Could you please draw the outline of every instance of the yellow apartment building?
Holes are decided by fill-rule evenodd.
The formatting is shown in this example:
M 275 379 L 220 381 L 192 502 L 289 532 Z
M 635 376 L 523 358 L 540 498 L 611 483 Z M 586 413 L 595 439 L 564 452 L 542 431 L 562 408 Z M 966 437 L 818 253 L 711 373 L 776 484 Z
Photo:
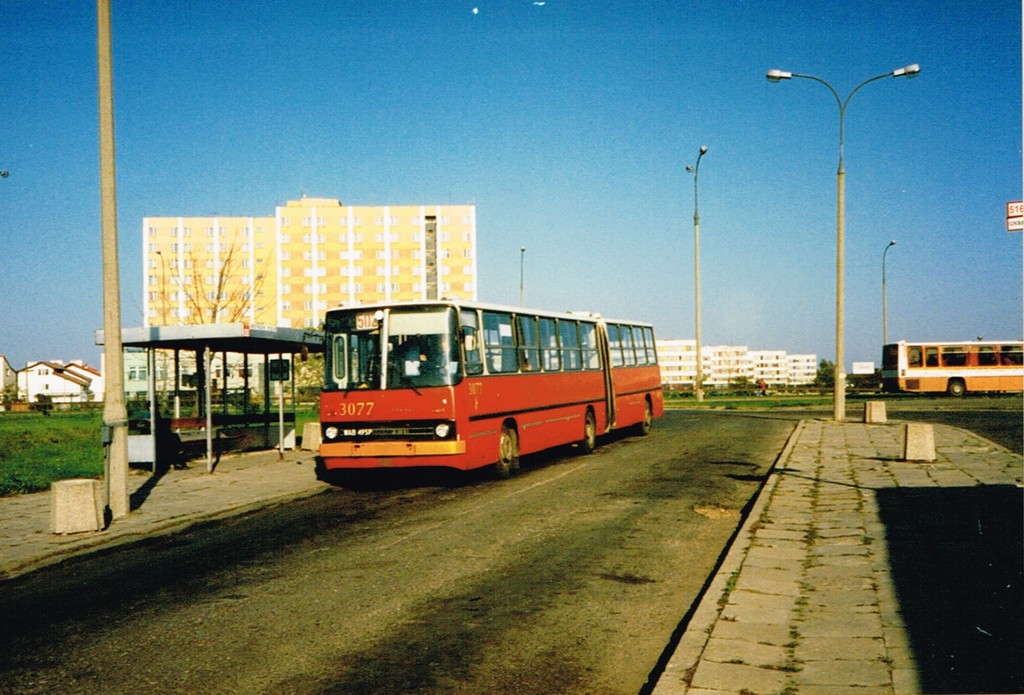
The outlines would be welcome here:
M 475 205 L 425 205 L 345 206 L 338 199 L 304 197 L 276 207 L 274 216 L 148 217 L 143 219 L 144 307 L 146 326 L 241 322 L 295 328 L 318 327 L 328 309 L 343 305 L 442 298 L 477 299 L 476 214 Z

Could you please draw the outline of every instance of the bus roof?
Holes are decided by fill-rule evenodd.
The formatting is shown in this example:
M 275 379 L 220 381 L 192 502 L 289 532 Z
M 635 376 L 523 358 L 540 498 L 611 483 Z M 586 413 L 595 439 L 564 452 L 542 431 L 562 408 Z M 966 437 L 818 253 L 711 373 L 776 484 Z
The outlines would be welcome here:
M 952 346 L 979 346 L 1002 345 L 1024 345 L 1024 341 L 1018 339 L 1016 340 L 981 340 L 959 341 L 900 341 L 886 345 L 885 347 L 910 345 L 931 347 Z
M 526 314 L 550 318 L 555 318 L 581 320 L 594 322 L 617 323 L 649 327 L 653 327 L 652 323 L 640 321 L 621 319 L 606 319 L 598 313 L 581 311 L 566 311 L 562 312 L 480 302 L 465 300 L 455 300 L 441 299 L 394 302 L 383 302 L 368 304 L 358 304 L 335 307 L 329 310 L 328 314 L 338 311 L 372 311 L 388 308 L 409 308 L 439 306 L 451 306 L 462 309 L 477 309 L 517 314 Z

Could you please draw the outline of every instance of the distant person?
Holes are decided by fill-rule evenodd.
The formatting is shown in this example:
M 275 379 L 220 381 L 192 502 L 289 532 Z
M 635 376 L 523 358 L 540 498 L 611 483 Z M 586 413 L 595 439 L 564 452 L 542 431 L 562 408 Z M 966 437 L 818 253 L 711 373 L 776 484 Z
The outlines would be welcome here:
M 768 385 L 764 379 L 760 379 L 758 382 L 759 395 L 763 397 L 767 395 Z

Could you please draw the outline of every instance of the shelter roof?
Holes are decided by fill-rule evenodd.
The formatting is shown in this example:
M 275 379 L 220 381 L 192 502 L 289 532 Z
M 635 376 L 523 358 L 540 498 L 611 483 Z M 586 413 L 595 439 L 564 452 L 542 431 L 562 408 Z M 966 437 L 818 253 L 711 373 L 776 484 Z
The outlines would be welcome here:
M 262 354 L 301 352 L 304 348 L 310 352 L 323 352 L 324 338 L 323 332 L 313 329 L 301 329 L 236 323 L 226 324 L 211 324 L 122 328 L 122 346 L 161 349 L 202 350 L 208 347 L 215 352 Z M 103 329 L 95 332 L 95 345 L 105 345 Z

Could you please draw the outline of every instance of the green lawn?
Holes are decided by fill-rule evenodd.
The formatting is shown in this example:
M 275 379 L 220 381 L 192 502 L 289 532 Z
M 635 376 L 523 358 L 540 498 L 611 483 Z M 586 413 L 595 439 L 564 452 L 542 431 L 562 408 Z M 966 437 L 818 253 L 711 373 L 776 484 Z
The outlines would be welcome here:
M 89 412 L 53 412 L 49 417 L 35 411 L 26 413 L 0 413 L 0 497 L 48 490 L 53 481 L 74 478 L 102 478 L 104 469 L 103 450 L 100 438 L 102 412 L 98 410 Z M 296 414 L 296 434 L 301 437 L 304 423 L 318 421 L 318 414 L 315 406 L 300 408 Z
M 38 412 L 0 414 L 0 497 L 49 489 L 51 481 L 78 477 L 93 478 L 102 477 L 104 465 L 100 433 L 102 414 L 97 412 L 56 413 L 46 416 Z

